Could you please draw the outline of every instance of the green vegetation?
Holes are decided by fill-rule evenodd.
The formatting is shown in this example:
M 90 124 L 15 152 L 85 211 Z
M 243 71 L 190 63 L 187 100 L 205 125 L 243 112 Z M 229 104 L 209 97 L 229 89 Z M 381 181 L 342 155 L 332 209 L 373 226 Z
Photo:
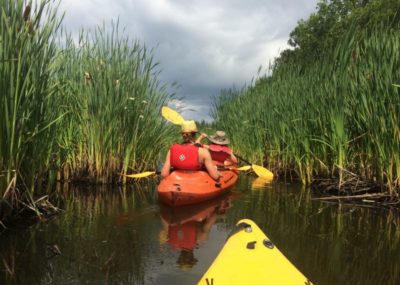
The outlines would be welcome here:
M 0 111 L 0 193 L 1 201 L 0 218 L 23 202 L 33 205 L 34 194 L 41 185 L 57 180 L 86 180 L 96 183 L 110 183 L 120 181 L 118 173 L 144 170 L 153 167 L 163 147 L 168 144 L 174 134 L 159 114 L 160 107 L 171 97 L 158 80 L 159 70 L 150 51 L 141 43 L 133 41 L 121 34 L 118 24 L 82 32 L 75 38 L 60 29 L 62 18 L 58 17 L 56 0 L 40 1 L 37 5 L 21 0 L 0 0 Z M 310 182 L 314 177 L 338 175 L 341 180 L 346 170 L 355 172 L 365 179 L 377 180 L 390 187 L 393 194 L 399 183 L 400 173 L 399 85 L 400 43 L 400 3 L 394 0 L 357 1 L 353 0 L 333 0 L 319 2 L 318 11 L 305 21 L 301 21 L 291 34 L 289 42 L 294 49 L 284 51 L 271 67 L 271 75 L 259 78 L 254 85 L 238 90 L 226 90 L 215 102 L 213 110 L 216 123 L 230 134 L 235 150 L 256 162 L 265 163 L 285 176 L 295 175 L 305 183 Z
M 275 68 L 281 63 L 294 58 L 300 60 L 304 66 L 316 59 L 321 58 L 332 50 L 348 31 L 349 27 L 353 27 L 353 36 L 382 24 L 389 29 L 398 29 L 400 24 L 399 1 L 397 0 L 320 0 L 317 6 L 317 13 L 312 14 L 307 20 L 301 20 L 295 28 L 290 34 L 290 38 L 288 44 L 295 49 L 285 50 L 276 61 Z
M 399 22 L 400 2 L 394 1 L 321 1 L 318 12 L 306 21 L 301 21 L 292 34 L 291 41 L 296 48 L 292 50 L 284 51 L 271 68 L 271 74 L 258 79 L 254 85 L 240 90 L 226 90 L 214 104 L 213 115 L 219 125 L 229 133 L 236 149 L 253 160 L 263 162 L 283 176 L 299 178 L 305 183 L 309 183 L 316 177 L 338 177 L 340 182 L 348 171 L 358 174 L 363 179 L 377 181 L 388 187 L 393 195 L 399 185 L 400 173 L 400 117 L 400 89 L 397 85 L 400 81 L 400 43 Z M 322 32 L 314 28 L 323 20 L 327 18 L 326 12 L 332 10 L 332 21 L 327 21 Z M 333 10 L 340 4 L 354 3 L 354 7 L 347 9 L 344 14 Z M 362 23 L 368 22 L 370 13 L 375 15 L 370 25 L 361 25 L 358 19 L 363 19 Z M 350 28 L 339 30 L 343 23 L 352 24 Z
M 166 94 L 157 80 L 157 67 L 147 49 L 138 42 L 130 42 L 128 38 L 121 38 L 118 34 L 118 26 L 113 26 L 110 33 L 106 33 L 104 27 L 89 34 L 81 32 L 77 46 L 71 38 L 67 39 L 66 46 L 59 61 L 63 63 L 58 79 L 67 84 L 63 95 L 71 110 L 67 116 L 66 123 L 60 134 L 60 143 L 64 148 L 59 163 L 63 165 L 63 175 L 67 176 L 71 175 L 78 178 L 87 177 L 99 182 L 112 182 L 115 177 L 116 173 L 130 169 L 141 170 L 152 165 L 163 147 L 167 146 L 168 130 L 159 113 L 160 108 L 166 98 Z
M 57 52 L 57 47 L 54 36 L 59 26 L 60 22 L 56 17 L 54 9 L 46 9 L 46 5 L 42 2 L 31 14 L 31 6 L 24 7 L 24 1 L 9 1 L 1 0 L 0 5 L 1 12 L 0 25 L 0 88 L 1 92 L 0 103 L 0 131 L 1 135 L 0 150 L 0 196 L 11 197 L 18 184 L 25 188 L 30 190 L 25 193 L 32 193 L 36 179 L 44 173 L 48 167 L 55 147 L 54 137 L 56 133 L 56 128 L 65 112 L 59 108 L 54 108 L 54 101 L 60 87 L 60 83 L 54 80 L 54 71 L 58 70 L 54 63 Z M 49 19 L 41 23 L 44 18 Z
M 91 33 L 82 31 L 77 40 L 60 30 L 61 20 L 58 16 L 56 1 L 41 1 L 36 5 L 28 4 L 22 0 L 0 0 L 1 23 L 0 28 L 0 129 L 1 133 L 0 148 L 0 194 L 2 206 L 7 203 L 11 207 L 1 207 L 0 218 L 22 201 L 33 204 L 33 195 L 42 184 L 57 179 L 84 179 L 99 183 L 117 182 L 118 173 L 135 170 L 139 171 L 155 163 L 161 150 L 170 138 L 168 126 L 159 114 L 160 108 L 170 96 L 158 80 L 159 71 L 151 53 L 144 45 L 120 35 L 118 25 L 100 28 Z

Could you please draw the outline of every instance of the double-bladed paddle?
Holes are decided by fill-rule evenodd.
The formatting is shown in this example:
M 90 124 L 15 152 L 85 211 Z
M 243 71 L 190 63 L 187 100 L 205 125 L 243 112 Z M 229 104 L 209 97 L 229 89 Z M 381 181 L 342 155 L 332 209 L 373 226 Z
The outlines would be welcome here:
M 246 171 L 252 168 L 255 173 L 260 177 L 262 177 L 273 180 L 273 173 L 267 169 L 261 166 L 251 163 L 237 154 L 235 154 L 236 157 L 249 165 L 244 166 L 236 168 L 229 167 L 227 168 L 220 168 L 220 170 L 229 170 Z M 170 122 L 174 124 L 181 125 L 185 120 L 179 113 L 172 109 L 164 105 L 161 109 L 161 113 L 164 118 Z M 159 173 L 155 171 L 147 171 L 141 173 L 133 174 L 129 174 L 123 175 L 129 178 L 139 179 L 151 176 Z
M 118 175 L 124 176 L 128 178 L 138 179 L 148 177 L 156 174 L 160 174 L 160 172 L 158 171 L 147 171 L 145 172 L 133 174 L 120 174 Z M 250 165 L 245 165 L 247 166 L 237 167 L 231 167 L 219 166 L 216 168 L 220 171 L 229 170 L 243 171 L 246 171 L 252 168 Z
M 179 113 L 172 109 L 164 105 L 161 109 L 161 113 L 164 118 L 174 124 L 180 125 L 185 121 L 184 119 Z M 250 162 L 236 154 L 235 155 L 235 156 L 244 162 L 251 165 L 252 170 L 257 174 L 257 176 L 272 180 L 274 176 L 272 172 L 265 168 L 261 166 L 250 163 Z

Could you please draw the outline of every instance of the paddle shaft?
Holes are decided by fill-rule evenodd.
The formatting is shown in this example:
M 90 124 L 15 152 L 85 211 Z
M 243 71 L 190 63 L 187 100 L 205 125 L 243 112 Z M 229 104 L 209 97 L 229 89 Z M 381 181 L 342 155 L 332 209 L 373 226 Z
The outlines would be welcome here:
M 234 155 L 239 159 L 246 163 L 251 165 L 252 163 L 242 157 L 235 153 Z
M 221 165 L 217 165 L 217 170 L 223 171 L 228 170 L 245 171 L 249 170 L 251 167 L 250 165 L 239 167 L 229 167 Z

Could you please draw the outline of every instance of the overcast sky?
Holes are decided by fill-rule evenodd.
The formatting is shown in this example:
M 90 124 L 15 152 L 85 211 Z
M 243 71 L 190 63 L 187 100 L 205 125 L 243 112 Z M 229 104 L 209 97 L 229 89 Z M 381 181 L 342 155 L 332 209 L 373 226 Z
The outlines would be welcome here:
M 283 50 L 287 48 L 288 36 L 300 19 L 307 19 L 310 14 L 315 11 L 317 0 L 112 0 L 61 0 L 60 10 L 65 12 L 64 25 L 70 32 L 76 33 L 82 28 L 90 28 L 119 19 L 120 25 L 125 28 L 127 34 L 132 40 L 138 39 L 149 48 L 154 48 L 154 57 L 162 69 L 160 80 L 166 84 L 178 83 L 180 87 L 176 89 L 177 97 L 183 97 L 182 103 L 185 108 L 183 114 L 185 119 L 208 120 L 211 104 L 211 98 L 219 94 L 221 90 L 235 86 L 239 88 L 251 82 L 257 76 L 258 68 L 262 67 L 262 74 L 266 72 L 269 63 Z

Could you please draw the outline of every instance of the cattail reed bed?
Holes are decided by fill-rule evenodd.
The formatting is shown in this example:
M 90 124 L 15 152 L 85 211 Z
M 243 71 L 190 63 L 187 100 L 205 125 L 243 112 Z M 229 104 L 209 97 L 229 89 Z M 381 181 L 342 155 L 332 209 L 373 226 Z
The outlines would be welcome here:
M 40 215 L 40 210 L 35 201 L 38 188 L 44 187 L 45 192 L 49 192 L 54 181 L 88 181 L 94 183 L 124 183 L 123 177 L 117 174 L 153 168 L 163 148 L 171 138 L 170 126 L 165 123 L 159 114 L 159 108 L 172 97 L 158 80 L 159 70 L 151 51 L 138 41 L 132 40 L 123 34 L 117 23 L 90 31 L 81 31 L 77 38 L 60 28 L 62 20 L 57 11 L 57 1 L 38 1 L 37 5 L 21 0 L 1 0 L 0 51 L 0 129 L 1 133 L 0 150 L 0 192 L 2 204 L 10 207 L 1 207 L 0 219 L 22 208 L 30 207 Z
M 371 30 L 357 33 L 351 29 L 348 33 L 332 52 L 315 62 L 307 63 L 297 60 L 280 65 L 278 69 L 271 67 L 272 75 L 259 78 L 254 85 L 240 90 L 227 90 L 214 102 L 213 113 L 219 125 L 232 135 L 233 144 L 237 150 L 257 162 L 262 162 L 285 179 L 299 179 L 305 184 L 309 184 L 317 178 L 333 178 L 337 185 L 342 185 L 347 181 L 346 172 L 355 173 L 360 180 L 371 185 L 379 185 L 379 191 L 387 192 L 391 197 L 398 197 L 400 182 L 400 89 L 398 85 L 400 81 L 400 33 L 382 25 Z

